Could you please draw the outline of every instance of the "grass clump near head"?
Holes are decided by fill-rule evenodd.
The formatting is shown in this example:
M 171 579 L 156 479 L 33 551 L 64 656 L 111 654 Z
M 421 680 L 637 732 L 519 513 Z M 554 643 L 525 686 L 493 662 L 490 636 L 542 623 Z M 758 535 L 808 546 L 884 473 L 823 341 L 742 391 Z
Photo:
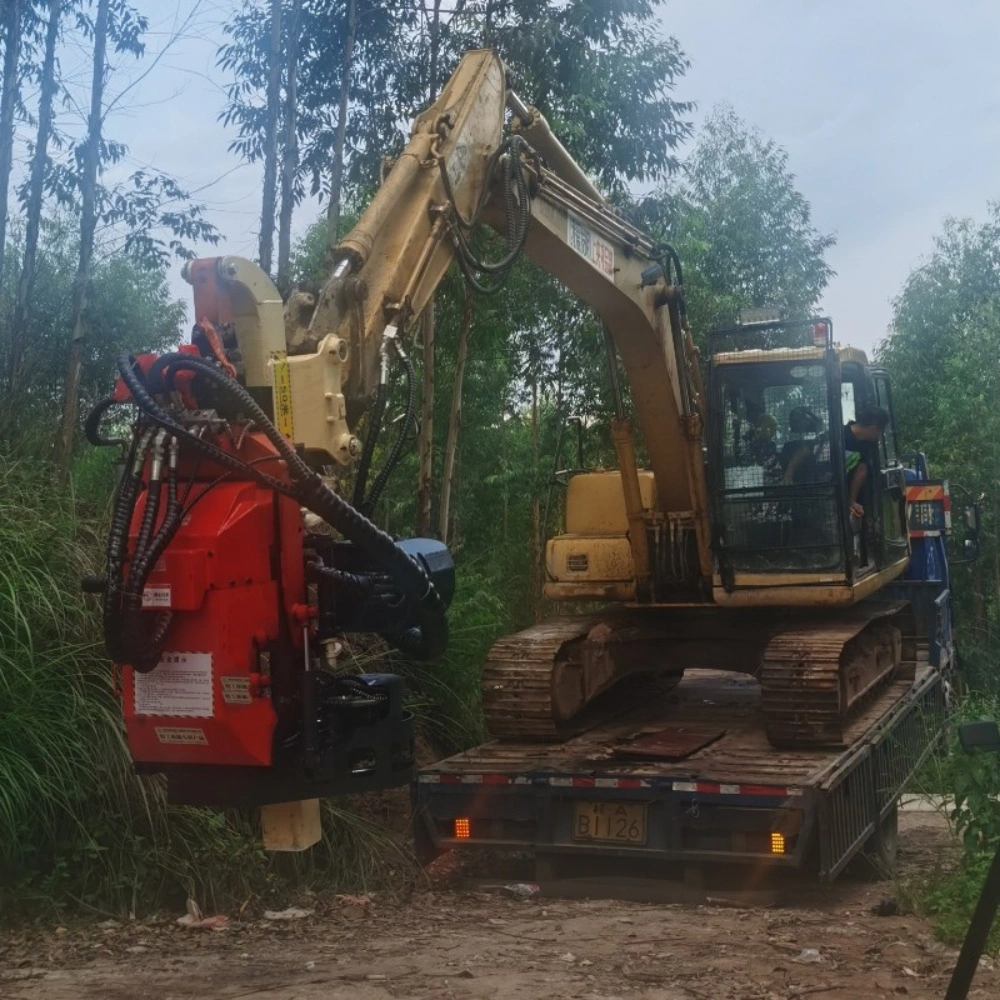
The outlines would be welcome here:
M 277 902 L 304 887 L 352 892 L 397 883 L 408 862 L 403 841 L 339 801 L 324 804 L 325 838 L 313 850 L 294 857 L 268 855 L 261 845 L 255 817 L 251 813 L 167 805 L 162 780 L 135 776 L 126 746 L 113 669 L 102 648 L 98 602 L 79 593 L 80 577 L 99 568 L 104 548 L 102 520 L 114 478 L 111 462 L 91 456 L 75 481 L 84 495 L 55 486 L 46 465 L 0 457 L 0 731 L 0 914 L 10 920 L 29 910 L 80 910 L 118 915 L 148 913 L 164 906 L 182 912 L 185 896 L 193 896 L 208 910 L 223 910 L 253 902 Z

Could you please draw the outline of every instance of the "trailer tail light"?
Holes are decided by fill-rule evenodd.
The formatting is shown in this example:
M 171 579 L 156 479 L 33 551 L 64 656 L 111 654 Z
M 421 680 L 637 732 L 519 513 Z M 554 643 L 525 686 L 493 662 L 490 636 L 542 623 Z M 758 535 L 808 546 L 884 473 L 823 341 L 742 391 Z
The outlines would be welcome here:
M 469 818 L 462 817 L 454 819 L 454 829 L 453 834 L 456 839 L 469 839 L 471 836 L 471 823 Z
M 785 838 L 783 834 L 779 832 L 772 832 L 770 836 L 770 849 L 772 854 L 777 855 L 784 855 L 786 847 Z

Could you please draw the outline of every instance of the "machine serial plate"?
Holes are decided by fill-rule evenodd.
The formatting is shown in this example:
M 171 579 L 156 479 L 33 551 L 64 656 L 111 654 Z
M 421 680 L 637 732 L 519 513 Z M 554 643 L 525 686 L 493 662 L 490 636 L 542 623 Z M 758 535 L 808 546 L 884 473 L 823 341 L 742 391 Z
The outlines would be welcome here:
M 587 801 L 575 801 L 574 806 L 574 841 L 585 841 L 645 845 L 647 838 L 646 805 Z

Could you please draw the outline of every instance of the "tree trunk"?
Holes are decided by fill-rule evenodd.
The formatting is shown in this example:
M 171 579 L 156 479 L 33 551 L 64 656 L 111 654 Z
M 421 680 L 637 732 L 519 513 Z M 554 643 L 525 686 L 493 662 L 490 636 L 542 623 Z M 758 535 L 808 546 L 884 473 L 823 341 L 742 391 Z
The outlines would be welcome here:
M 461 422 L 463 383 L 468 350 L 468 342 L 473 316 L 474 303 L 471 288 L 466 285 L 462 319 L 460 328 L 450 414 L 442 474 L 439 514 L 439 538 L 449 544 L 451 540 L 449 521 L 457 448 Z
M 18 69 L 21 37 L 22 7 L 21 0 L 5 0 L 5 41 L 2 88 L 0 96 L 0 282 L 2 282 L 8 214 L 8 192 L 12 167 L 14 136 L 14 117 L 18 87 Z
M 290 290 L 291 223 L 294 206 L 294 187 L 298 166 L 297 111 L 297 69 L 299 49 L 299 35 L 302 0 L 293 0 L 291 16 L 287 34 L 286 96 L 284 110 L 284 142 L 281 181 L 281 200 L 279 218 L 277 275 L 277 284 L 283 296 L 287 296 Z
M 432 514 L 434 389 L 434 354 L 435 316 L 434 299 L 432 298 L 425 308 L 422 319 L 423 329 L 423 373 L 421 421 L 418 444 L 419 469 L 418 476 L 417 526 L 417 536 L 430 535 Z
M 431 102 L 436 98 L 438 83 L 437 79 L 440 48 L 440 12 L 441 0 L 434 0 L 434 4 L 431 19 L 430 50 L 428 80 L 428 101 Z
M 260 266 L 266 273 L 271 274 L 275 223 L 279 123 L 281 115 L 280 102 L 281 67 L 281 38 L 282 0 L 271 0 L 270 43 L 268 63 L 267 110 L 264 141 L 264 174 L 258 257 Z
M 330 198 L 327 211 L 328 246 L 327 255 L 329 264 L 333 264 L 333 257 L 339 238 L 347 122 L 354 52 L 357 29 L 357 11 L 356 0 L 348 0 L 346 15 L 345 37 L 342 61 L 337 125 L 335 133 L 332 160 Z
M 56 90 L 55 55 L 62 12 L 62 0 L 50 0 L 40 87 L 37 134 L 30 169 L 26 210 L 25 241 L 22 264 L 17 286 L 11 328 L 11 339 L 7 376 L 8 380 L 6 397 L 9 405 L 8 420 L 12 417 L 16 398 L 15 389 L 25 342 L 30 303 L 35 281 L 37 255 L 44 191 L 44 183 L 49 144 L 53 123 L 53 107 Z
M 541 506 L 538 494 L 539 484 L 540 450 L 539 417 L 539 388 L 537 372 L 537 365 L 533 365 L 531 416 L 531 433 L 533 468 L 532 485 L 534 496 L 532 504 L 532 571 L 531 589 L 533 618 L 536 623 L 540 621 L 542 613 L 541 600 L 542 593 L 541 582 L 542 552 Z
M 58 478 L 64 482 L 68 475 L 72 457 L 79 403 L 79 391 L 86 326 L 86 310 L 92 271 L 92 262 L 96 224 L 96 191 L 101 149 L 105 66 L 110 0 L 99 0 L 94 33 L 94 49 L 90 112 L 80 180 L 81 212 L 79 259 L 73 287 L 73 329 L 66 380 L 64 388 L 62 419 L 55 445 L 54 460 Z

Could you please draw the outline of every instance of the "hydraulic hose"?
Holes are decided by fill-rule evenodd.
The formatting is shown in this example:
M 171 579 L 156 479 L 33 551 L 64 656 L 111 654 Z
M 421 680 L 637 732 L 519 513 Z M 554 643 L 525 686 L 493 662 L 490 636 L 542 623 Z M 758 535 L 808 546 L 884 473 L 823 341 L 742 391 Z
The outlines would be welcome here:
M 91 409 L 84 423 L 84 431 L 87 442 L 96 447 L 113 447 L 125 443 L 120 439 L 115 439 L 103 437 L 100 432 L 100 424 L 106 412 L 113 406 L 119 403 L 112 395 L 101 400 Z
M 118 663 L 124 658 L 121 651 L 121 599 L 123 584 L 122 576 L 126 553 L 127 536 L 132 516 L 142 483 L 142 472 L 146 451 L 154 433 L 150 428 L 140 434 L 134 435 L 127 459 L 126 472 L 119 485 L 113 506 L 106 555 L 106 583 L 103 606 L 103 628 L 106 648 L 109 656 Z
M 163 482 L 161 476 L 165 431 L 157 432 L 153 445 L 152 460 L 152 470 L 146 494 L 146 501 L 139 527 L 134 551 L 132 555 L 127 585 L 122 596 L 121 619 L 121 651 L 124 657 L 133 667 L 141 672 L 147 672 L 156 666 L 160 658 L 160 651 L 149 641 L 148 628 L 148 617 L 142 614 L 143 593 L 149 570 L 148 547 L 159 513 Z
M 142 597 L 148 576 L 180 526 L 183 510 L 178 496 L 176 467 L 178 448 L 176 438 L 170 440 L 170 454 L 168 466 L 167 501 L 161 526 L 149 542 L 143 540 L 142 525 L 133 558 L 128 590 L 125 596 L 122 621 L 123 651 L 126 659 L 140 672 L 153 669 L 162 657 L 162 645 L 173 616 L 171 610 L 160 613 L 150 631 L 149 617 L 142 609 Z M 158 506 L 162 480 L 156 479 L 151 482 L 146 514 L 154 501 L 153 490 L 157 493 L 155 501 Z
M 530 225 L 530 191 L 521 155 L 531 150 L 524 138 L 515 135 L 509 137 L 494 155 L 488 166 L 488 176 L 492 173 L 500 153 L 507 153 L 504 165 L 503 182 L 507 221 L 507 254 L 498 261 L 488 262 L 477 258 L 468 241 L 467 232 L 471 232 L 478 220 L 484 206 L 488 187 L 483 192 L 472 217 L 466 220 L 459 211 L 444 161 L 441 162 L 442 177 L 456 224 L 452 228 L 458 262 L 466 279 L 472 287 L 484 294 L 496 293 L 523 252 Z M 493 283 L 487 284 L 480 280 L 479 275 L 487 275 L 493 278 Z
M 374 510 L 388 482 L 401 459 L 406 436 L 414 418 L 416 400 L 415 371 L 412 360 L 406 355 L 400 355 L 406 372 L 407 388 L 407 401 L 404 419 L 385 465 L 377 477 L 369 494 L 360 508 L 363 514 L 369 517 Z
M 353 505 L 360 510 L 364 505 L 364 499 L 367 488 L 367 482 L 374 451 L 380 432 L 388 395 L 388 386 L 384 383 L 380 382 L 372 412 L 372 415 L 359 463 L 353 494 Z
M 286 484 L 266 474 L 192 434 L 158 406 L 136 373 L 128 354 L 119 359 L 119 369 L 135 401 L 155 422 L 191 443 L 194 448 L 221 465 L 243 475 L 248 475 L 272 489 L 292 497 L 365 551 L 391 574 L 413 609 L 418 628 L 403 639 L 407 655 L 421 659 L 435 659 L 443 653 L 447 645 L 447 620 L 443 601 L 422 567 L 396 545 L 393 539 L 327 486 L 305 463 L 246 390 L 208 360 L 188 355 L 174 354 L 160 359 L 172 370 L 192 370 L 207 376 L 252 419 L 287 463 L 292 483 Z M 172 383 L 168 374 L 164 383 Z

